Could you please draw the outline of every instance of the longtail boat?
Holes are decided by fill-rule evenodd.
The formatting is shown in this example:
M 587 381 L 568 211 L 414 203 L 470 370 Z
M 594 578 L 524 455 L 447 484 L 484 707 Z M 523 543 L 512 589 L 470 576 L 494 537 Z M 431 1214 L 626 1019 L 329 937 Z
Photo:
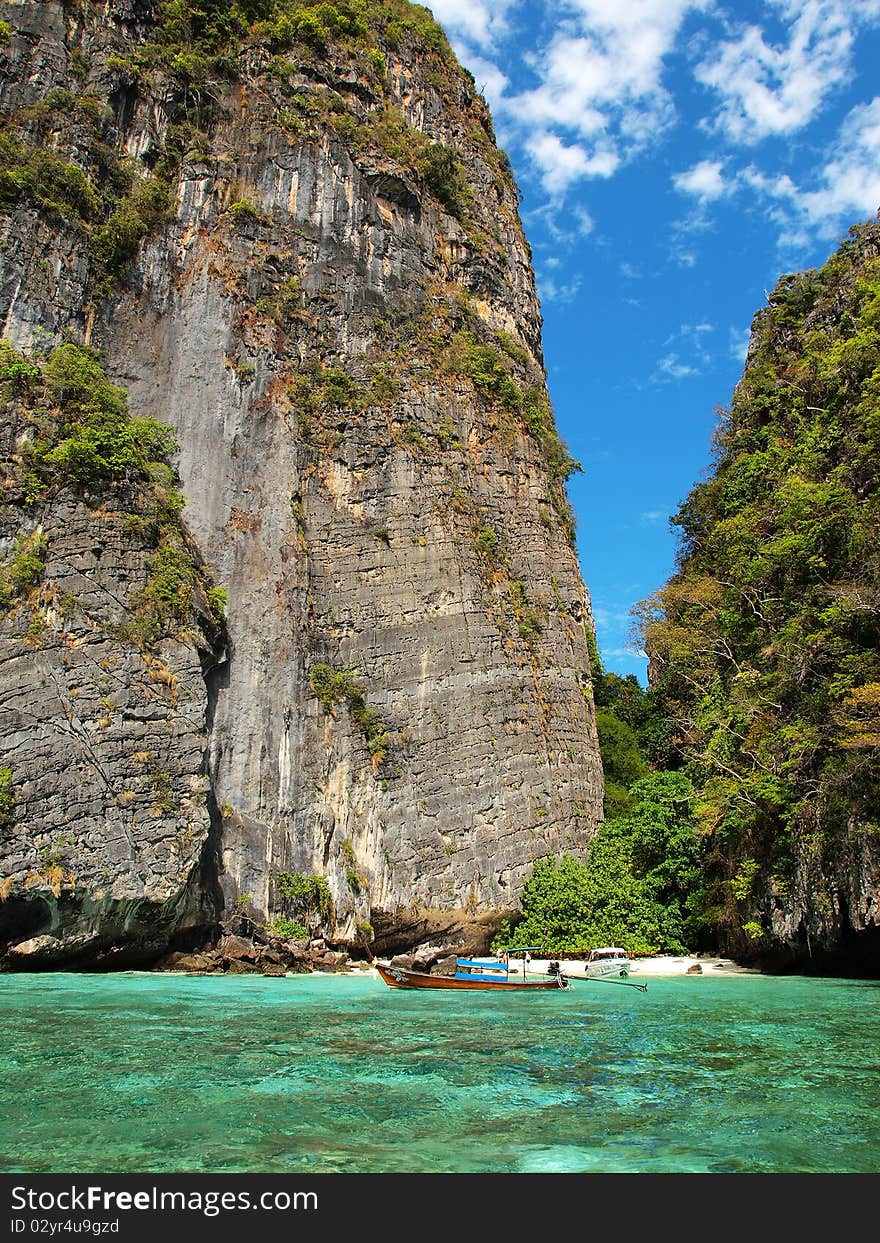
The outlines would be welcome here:
M 392 988 L 419 989 L 453 989 L 503 991 L 545 991 L 569 988 L 569 980 L 560 972 L 548 978 L 527 980 L 527 953 L 539 947 L 514 947 L 495 959 L 474 959 L 460 958 L 456 960 L 456 971 L 454 976 L 414 971 L 377 960 L 373 963 L 384 982 Z M 523 954 L 523 979 L 510 979 L 509 956 Z

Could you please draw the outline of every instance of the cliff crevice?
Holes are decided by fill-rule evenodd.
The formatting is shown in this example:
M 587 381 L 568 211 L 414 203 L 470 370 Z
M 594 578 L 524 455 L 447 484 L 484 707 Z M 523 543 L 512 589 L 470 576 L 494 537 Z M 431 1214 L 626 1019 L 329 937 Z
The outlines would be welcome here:
M 534 859 L 551 851 L 582 852 L 601 814 L 602 780 L 589 687 L 590 602 L 577 565 L 564 479 L 575 466 L 557 436 L 546 389 L 533 273 L 507 160 L 496 146 L 488 111 L 425 10 L 398 4 L 259 4 L 230 24 L 215 5 L 2 4 L 12 35 L 4 51 L 0 312 L 4 337 L 34 360 L 68 337 L 99 350 L 108 378 L 126 391 L 132 417 L 171 424 L 187 532 L 211 577 L 204 590 L 225 590 L 225 656 L 214 650 L 203 677 L 195 639 L 166 638 L 165 662 L 184 688 L 189 733 L 162 717 L 162 756 L 180 766 L 201 802 L 188 856 L 167 882 L 187 911 L 173 925 L 216 917 L 216 897 L 197 915 L 180 895 L 212 890 L 203 861 L 216 856 L 224 906 L 265 920 L 278 906 L 278 872 L 327 876 L 340 944 L 404 923 L 406 910 L 502 912 L 513 906 Z M 34 738 L 27 730 L 7 751 L 21 845 L 0 869 L 19 886 L 38 849 Z M 110 802 L 127 779 L 112 773 L 104 802 L 66 811 L 77 850 L 92 834 L 95 868 L 77 872 L 87 894 L 97 884 Z M 151 881 L 137 854 L 165 834 L 162 816 L 143 816 L 128 847 L 131 894 L 146 895 Z M 127 693 L 157 642 L 149 635 L 119 675 Z M 70 554 L 105 540 L 88 506 Z M 19 645 L 28 610 L 22 602 L 3 620 L 3 642 Z M 133 543 L 105 571 L 126 581 L 141 555 Z M 21 697 L 33 703 L 35 670 L 30 654 L 20 662 Z M 10 541 L 28 519 L 28 501 L 8 525 Z

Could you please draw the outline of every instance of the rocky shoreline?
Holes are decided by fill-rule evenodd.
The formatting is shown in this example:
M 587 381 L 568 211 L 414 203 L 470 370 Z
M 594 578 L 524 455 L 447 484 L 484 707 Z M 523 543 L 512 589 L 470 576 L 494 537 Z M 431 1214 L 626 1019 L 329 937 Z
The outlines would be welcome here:
M 266 929 L 245 919 L 224 927 L 215 943 L 196 950 L 170 952 L 156 961 L 151 970 L 162 972 L 180 972 L 192 974 L 259 974 L 270 977 L 319 971 L 328 973 L 344 971 L 352 964 L 349 955 L 345 950 L 332 949 L 320 936 L 307 940 L 292 941 L 275 935 Z
M 172 947 L 157 945 L 151 958 L 133 958 L 111 945 L 102 952 L 89 954 L 85 944 L 77 957 L 75 945 L 67 943 L 68 955 L 59 955 L 65 947 L 51 935 L 40 935 L 7 947 L 0 954 L 0 972 L 61 970 L 94 971 L 135 969 L 192 974 L 248 974 L 281 977 L 291 974 L 357 972 L 368 970 L 376 957 L 406 969 L 439 974 L 454 974 L 457 957 L 491 957 L 489 945 L 497 927 L 491 917 L 465 918 L 461 912 L 417 912 L 404 928 L 390 920 L 376 928 L 370 945 L 330 942 L 316 927 L 308 939 L 293 940 L 277 935 L 265 924 L 240 911 L 209 929 L 192 929 L 189 938 Z M 712 954 L 660 955 L 632 960 L 632 975 L 672 976 L 690 974 L 762 974 L 758 970 Z M 557 959 L 564 973 L 572 978 L 584 975 L 584 957 Z M 530 974 L 547 974 L 550 958 L 534 956 L 529 965 Z M 510 963 L 511 973 L 522 972 L 521 961 Z
M 365 950 L 350 952 L 332 948 L 320 937 L 307 941 L 289 941 L 273 935 L 262 927 L 243 920 L 234 927 L 226 929 L 215 945 L 194 951 L 169 953 L 155 963 L 153 971 L 196 974 L 260 974 L 271 977 L 312 973 L 359 973 L 370 969 L 373 955 Z M 632 960 L 631 975 L 638 976 L 722 975 L 761 975 L 756 969 L 742 966 L 733 960 L 712 955 L 658 956 Z M 413 952 L 396 954 L 391 959 L 392 965 L 437 974 L 453 974 L 456 957 L 480 951 L 444 944 L 422 946 Z M 558 959 L 564 973 L 572 978 L 584 975 L 584 959 Z M 550 959 L 536 958 L 529 963 L 529 974 L 547 974 Z M 510 963 L 511 974 L 522 972 L 521 962 Z

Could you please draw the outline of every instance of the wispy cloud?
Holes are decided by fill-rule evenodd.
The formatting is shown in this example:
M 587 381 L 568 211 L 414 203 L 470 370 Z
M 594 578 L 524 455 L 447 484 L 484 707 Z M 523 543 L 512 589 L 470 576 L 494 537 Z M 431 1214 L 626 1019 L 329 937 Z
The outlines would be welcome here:
M 773 215 L 780 228 L 780 242 L 790 247 L 804 245 L 812 236 L 831 237 L 850 219 L 872 217 L 880 208 L 880 95 L 868 103 L 857 106 L 845 118 L 830 157 L 816 171 L 812 189 L 799 185 L 788 175 L 769 176 L 752 166 L 743 171 L 743 179 L 757 194 L 774 205 Z
M 750 330 L 741 330 L 731 327 L 729 331 L 729 347 L 731 356 L 736 359 L 744 363 L 746 358 L 750 339 Z
M 850 73 L 855 25 L 876 7 L 872 4 L 846 4 L 836 0 L 769 0 L 770 14 L 786 24 L 786 36 L 781 42 L 772 42 L 763 28 L 753 24 L 740 24 L 703 59 L 696 68 L 697 79 L 721 99 L 709 126 L 736 143 L 752 144 L 772 135 L 790 134 L 801 129 L 817 115 L 829 95 L 846 82 Z
M 541 302 L 567 303 L 573 301 L 580 289 L 582 281 L 580 275 L 576 276 L 569 282 L 561 282 L 546 274 L 538 276 L 538 290 Z
M 592 218 L 585 208 L 577 206 L 564 215 L 560 214 L 557 203 L 551 201 L 527 213 L 525 217 L 527 224 L 540 223 L 555 244 L 569 245 L 593 233 L 594 225 Z M 558 266 L 561 261 L 558 252 L 542 260 L 542 266 Z
M 496 46 L 498 40 L 508 29 L 507 17 L 510 10 L 518 4 L 520 0 L 432 0 L 430 8 L 434 16 L 452 38 L 462 39 L 480 49 L 490 50 Z
M 694 324 L 682 323 L 679 327 L 676 335 L 680 337 L 691 338 L 695 341 L 699 341 L 704 335 L 714 332 L 714 325 L 706 321 L 702 321 Z
M 657 366 L 658 378 L 679 380 L 699 374 L 700 369 L 681 360 L 678 354 L 673 352 L 668 354 L 659 360 Z
M 707 345 L 707 339 L 715 330 L 714 325 L 706 321 L 701 321 L 696 323 L 683 323 L 664 341 L 664 346 L 677 346 L 658 361 L 655 381 L 662 381 L 685 379 L 702 373 L 711 362 L 712 357 Z M 688 357 L 681 357 L 684 352 Z
M 679 266 L 686 268 L 691 268 L 695 266 L 697 261 L 697 257 L 694 251 L 689 247 L 684 245 L 678 240 L 674 240 L 673 244 L 670 251 L 670 259 Z
M 629 661 L 634 655 L 647 660 L 648 658 L 645 652 L 639 648 L 638 644 L 634 643 L 632 646 L 616 647 L 601 647 L 601 656 L 606 663 L 613 663 L 618 664 Z
M 629 607 L 615 602 L 613 603 L 599 602 L 593 600 L 593 615 L 596 626 L 606 630 L 613 631 L 622 627 L 629 627 L 631 620 Z

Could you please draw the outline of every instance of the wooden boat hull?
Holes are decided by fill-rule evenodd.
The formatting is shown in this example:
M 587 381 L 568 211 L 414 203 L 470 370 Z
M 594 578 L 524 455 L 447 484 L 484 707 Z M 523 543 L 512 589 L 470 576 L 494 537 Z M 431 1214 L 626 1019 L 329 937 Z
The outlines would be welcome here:
M 386 984 L 393 988 L 416 989 L 457 989 L 491 991 L 555 991 L 563 987 L 558 977 L 548 980 L 522 981 L 514 982 L 467 979 L 417 972 L 374 962 L 375 967 Z

